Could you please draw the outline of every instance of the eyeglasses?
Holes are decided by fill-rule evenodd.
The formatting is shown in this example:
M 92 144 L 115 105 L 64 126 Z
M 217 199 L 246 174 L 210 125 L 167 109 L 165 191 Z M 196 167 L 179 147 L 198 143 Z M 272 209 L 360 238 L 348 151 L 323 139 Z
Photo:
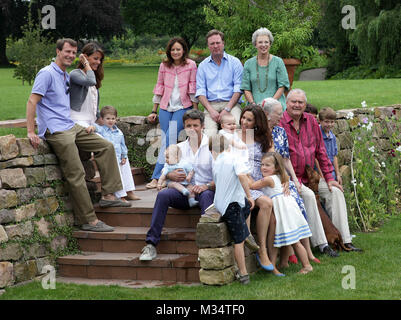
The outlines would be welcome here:
M 69 81 L 66 81 L 65 83 L 66 87 L 65 89 L 65 93 L 67 96 L 70 92 L 70 85 Z

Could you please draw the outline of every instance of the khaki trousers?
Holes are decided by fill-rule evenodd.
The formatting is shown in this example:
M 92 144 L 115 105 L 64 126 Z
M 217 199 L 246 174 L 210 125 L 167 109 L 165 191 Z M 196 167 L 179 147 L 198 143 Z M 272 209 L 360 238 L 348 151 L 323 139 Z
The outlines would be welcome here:
M 307 221 L 312 233 L 311 242 L 313 248 L 320 245 L 327 244 L 327 240 L 324 231 L 317 206 L 316 200 L 314 192 L 303 184 L 302 185 L 300 194 L 304 202 L 307 215 Z
M 88 223 L 97 219 L 87 187 L 85 179 L 85 172 L 80 158 L 78 149 L 84 151 L 93 152 L 100 175 L 103 195 L 113 193 L 122 189 L 122 185 L 119 172 L 115 151 L 113 144 L 94 133 L 88 134 L 85 129 L 81 125 L 76 125 L 68 130 L 51 134 L 48 130 L 45 135 L 46 140 L 52 148 L 58 158 L 61 169 L 66 180 L 68 182 L 70 195 L 74 212 L 80 223 Z
M 205 107 L 204 113 L 205 115 L 205 128 L 204 130 L 206 135 L 209 137 L 218 133 L 218 123 L 215 122 L 211 117 L 209 113 Z M 239 127 L 241 112 L 241 108 L 239 104 L 236 104 L 231 110 L 231 114 L 235 117 L 237 125 L 237 127 Z M 210 103 L 214 110 L 215 110 L 220 113 L 227 105 L 228 101 L 226 102 L 210 102 Z
M 352 243 L 352 238 L 349 229 L 347 211 L 346 203 L 344 195 L 342 191 L 336 187 L 332 187 L 332 192 L 329 191 L 328 186 L 325 180 L 321 178 L 318 186 L 319 190 L 319 194 L 321 199 L 325 206 L 326 210 L 330 217 L 334 225 L 339 231 L 343 239 L 343 243 Z

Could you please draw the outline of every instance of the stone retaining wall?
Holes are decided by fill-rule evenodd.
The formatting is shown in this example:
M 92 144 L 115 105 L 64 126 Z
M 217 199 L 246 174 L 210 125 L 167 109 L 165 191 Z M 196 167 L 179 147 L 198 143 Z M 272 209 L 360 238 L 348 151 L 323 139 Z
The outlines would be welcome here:
M 43 267 L 47 265 L 55 266 L 55 257 L 73 247 L 73 241 L 71 237 L 74 219 L 65 197 L 66 195 L 57 159 L 46 143 L 42 142 L 37 150 L 33 149 L 28 139 L 16 139 L 14 135 L 0 136 L 0 289 L 20 282 L 32 279 L 42 274 Z

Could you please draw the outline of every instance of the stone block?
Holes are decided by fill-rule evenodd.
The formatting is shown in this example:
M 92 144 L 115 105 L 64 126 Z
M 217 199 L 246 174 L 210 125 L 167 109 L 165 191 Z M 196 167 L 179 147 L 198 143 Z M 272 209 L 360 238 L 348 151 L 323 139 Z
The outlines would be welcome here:
M 43 196 L 46 198 L 54 196 L 56 196 L 56 191 L 51 187 L 47 187 L 43 189 Z
M 233 266 L 225 269 L 219 270 L 210 270 L 200 269 L 199 274 L 200 281 L 204 284 L 211 285 L 224 285 L 233 282 L 235 279 L 235 269 Z
M 35 166 L 40 166 L 45 164 L 45 160 L 44 155 L 34 155 L 33 158 L 34 163 L 32 164 Z
M 46 154 L 44 155 L 44 159 L 45 165 L 55 165 L 59 164 L 57 156 L 55 154 L 49 153 L 51 154 Z
M 67 226 L 69 223 L 67 215 L 59 214 L 55 216 L 54 217 L 55 221 L 58 226 Z
M 29 168 L 25 168 L 24 171 L 27 181 L 27 184 L 30 185 L 34 185 L 43 184 L 46 180 L 44 167 L 31 167 Z
M 46 237 L 49 235 L 49 229 L 51 224 L 42 217 L 39 221 L 35 221 L 34 223 L 36 226 L 38 230 L 39 234 L 40 234 Z
M 10 208 L 18 205 L 18 201 L 17 194 L 14 190 L 10 190 L 0 189 L 0 209 L 6 208 Z
M 35 208 L 37 216 L 43 216 L 52 214 L 58 210 L 59 205 L 58 201 L 56 197 L 48 197 L 50 198 L 40 199 L 36 200 L 35 204 Z
M 20 167 L 28 167 L 32 165 L 33 165 L 33 158 L 31 157 L 24 157 L 20 158 L 15 158 L 4 162 L 0 162 L 0 170 L 2 169 Z
M 345 164 L 349 164 L 351 160 L 351 150 L 349 149 L 343 149 L 345 150 L 340 150 L 338 153 L 338 165 L 340 166 Z
M 44 167 L 46 179 L 47 181 L 60 180 L 62 179 L 62 175 L 61 170 L 58 166 L 53 165 L 49 165 Z
M 199 250 L 199 254 L 200 264 L 201 268 L 206 269 L 224 269 L 235 264 L 233 246 L 226 246 L 228 247 L 216 248 L 204 248 Z
M 147 117 L 143 116 L 129 116 L 125 117 L 121 117 L 119 120 L 120 122 L 124 122 L 137 125 L 144 125 L 147 121 Z
M 51 241 L 50 246 L 53 251 L 56 251 L 63 250 L 67 247 L 68 243 L 68 239 L 64 236 L 58 236 Z
M 206 209 L 204 214 L 203 214 L 199 220 L 199 222 L 206 223 L 216 223 L 221 221 L 221 215 L 218 211 L 214 206 L 215 205 L 212 205 Z
M 11 260 L 16 261 L 20 259 L 22 257 L 23 253 L 22 248 L 21 250 L 21 245 L 17 243 L 9 243 L 3 248 L 0 247 L 0 261 Z
M 22 221 L 23 220 L 30 219 L 35 216 L 36 213 L 35 206 L 32 202 L 32 204 L 25 205 L 15 209 L 15 221 L 18 222 Z
M 54 153 L 51 148 L 49 144 L 45 141 L 42 139 L 40 139 L 39 145 L 37 149 L 36 150 L 36 154 L 40 154 L 45 155 L 45 154 Z
M 8 239 L 9 239 L 7 234 L 3 226 L 1 224 L 0 226 L 0 244 L 8 241 Z
M 222 223 L 197 223 L 196 239 L 196 243 L 199 248 L 210 248 L 223 247 L 230 243 L 231 239 L 226 225 L 223 221 Z
M 49 255 L 49 251 L 44 244 L 34 243 L 33 244 L 24 250 L 24 259 L 35 259 L 41 257 L 43 257 Z
M 22 156 L 32 156 L 36 154 L 36 151 L 31 144 L 28 138 L 17 138 L 16 141 L 19 148 L 19 154 Z
M 350 184 L 351 180 L 351 167 L 347 165 L 342 165 L 339 169 L 342 177 L 343 185 L 347 185 Z
M 26 221 L 28 222 L 5 226 L 5 231 L 6 231 L 9 238 L 9 239 L 18 238 L 28 237 L 32 235 L 33 231 L 33 226 L 31 221 Z
M 37 271 L 38 269 L 39 274 L 43 274 L 48 272 L 43 269 L 43 268 L 48 265 L 51 265 L 51 262 L 49 258 L 47 257 L 43 258 L 36 259 Z
M 0 262 L 0 288 L 4 288 L 9 286 L 13 284 L 14 280 L 13 271 L 13 264 L 9 262 L 5 261 L 4 262 Z
M 2 161 L 11 159 L 17 157 L 19 153 L 19 149 L 14 135 L 8 135 L 4 136 L 0 136 L 0 160 Z
M 43 196 L 43 189 L 40 187 L 30 187 L 28 188 L 24 188 L 16 190 L 17 195 L 19 199 L 19 203 L 17 204 L 21 204 L 29 202 L 33 200 L 33 199 L 42 198 Z
M 337 120 L 334 128 L 333 129 L 333 133 L 336 135 L 340 133 L 347 132 L 349 131 L 349 125 L 347 121 L 342 119 L 341 120 Z
M 337 138 L 337 142 L 338 150 L 343 149 L 351 149 L 353 145 L 353 141 L 352 136 L 350 132 L 344 132 L 342 133 L 337 135 L 336 138 Z
M 392 115 L 393 117 L 393 112 L 394 108 L 392 107 L 378 107 L 374 109 L 374 114 L 375 118 L 384 119 L 387 117 L 387 118 L 391 119 Z
M 14 169 L 8 169 L 0 170 L 0 179 L 2 182 L 2 187 L 10 189 L 15 188 L 25 188 L 27 185 L 27 180 L 25 176 L 22 168 L 16 168 Z
M 0 209 L 0 223 L 4 224 L 8 223 L 16 221 L 15 220 L 15 209 Z
M 20 282 L 30 280 L 34 278 L 35 278 L 38 273 L 36 262 L 34 260 L 30 260 L 22 263 L 15 263 L 14 266 L 14 277 L 16 282 Z

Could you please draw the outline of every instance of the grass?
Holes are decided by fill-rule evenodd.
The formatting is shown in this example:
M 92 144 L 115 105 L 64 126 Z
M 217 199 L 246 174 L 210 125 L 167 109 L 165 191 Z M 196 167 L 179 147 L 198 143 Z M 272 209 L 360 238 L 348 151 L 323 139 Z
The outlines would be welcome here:
M 78 300 L 82 299 L 95 300 L 119 300 L 123 299 L 136 300 L 243 300 L 362 300 L 396 300 L 401 298 L 401 283 L 399 279 L 399 273 L 401 262 L 401 257 L 399 253 L 399 245 L 401 241 L 401 216 L 395 216 L 387 220 L 379 230 L 373 233 L 358 233 L 354 241 L 355 245 L 364 249 L 364 253 L 340 253 L 340 258 L 331 258 L 324 256 L 318 256 L 322 263 L 318 265 L 314 264 L 314 271 L 306 275 L 297 274 L 301 266 L 292 266 L 284 271 L 287 277 L 281 278 L 275 277 L 268 273 L 261 271 L 251 276 L 251 283 L 247 286 L 243 286 L 236 282 L 222 287 L 203 286 L 203 285 L 193 287 L 181 286 L 154 288 L 133 289 L 114 286 L 92 286 L 56 283 L 56 290 L 44 290 L 39 282 L 33 282 L 26 285 L 12 288 L 6 288 L 0 300 Z M 345 277 L 350 276 L 349 272 L 342 273 L 344 266 L 351 266 L 355 268 L 355 289 L 343 289 L 342 284 Z

